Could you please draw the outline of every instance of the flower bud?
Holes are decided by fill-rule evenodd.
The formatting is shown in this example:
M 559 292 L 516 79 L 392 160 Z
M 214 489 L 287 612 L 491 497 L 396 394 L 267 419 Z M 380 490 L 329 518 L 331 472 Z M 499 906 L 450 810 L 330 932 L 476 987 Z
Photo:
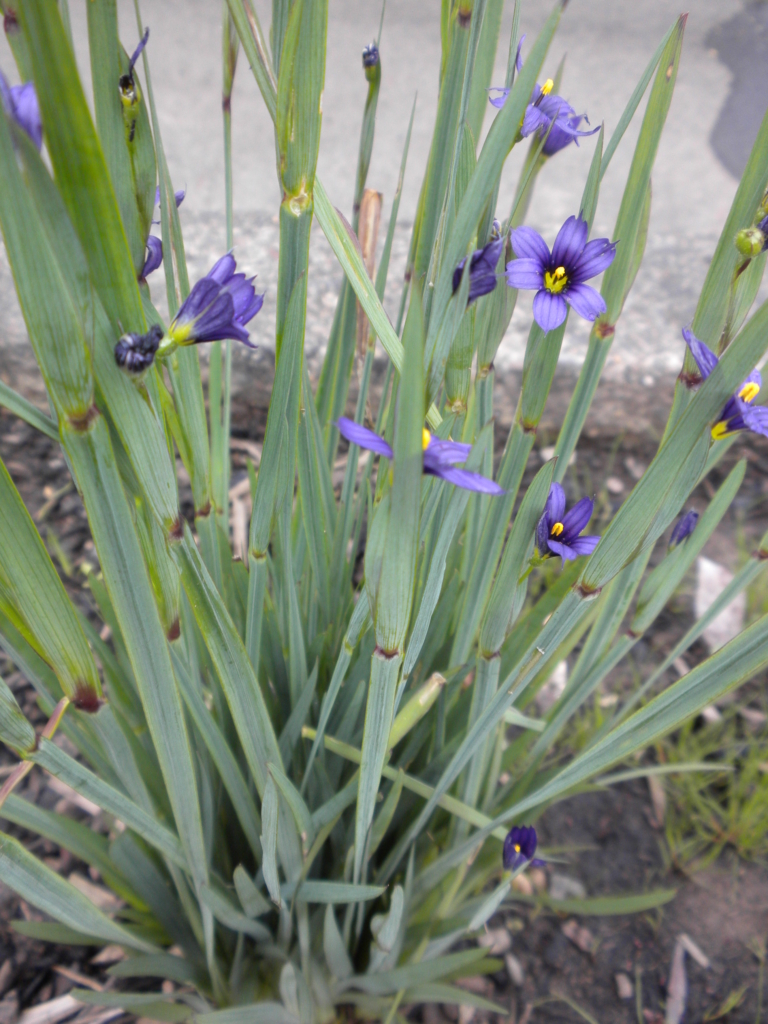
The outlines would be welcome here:
M 369 82 L 377 81 L 380 77 L 381 72 L 380 59 L 380 55 L 376 42 L 364 47 L 362 55 L 362 63 L 366 80 Z
M 740 230 L 737 235 L 735 241 L 736 248 L 741 255 L 751 258 L 757 256 L 762 252 L 766 242 L 766 238 L 763 232 L 757 227 L 751 227 Z

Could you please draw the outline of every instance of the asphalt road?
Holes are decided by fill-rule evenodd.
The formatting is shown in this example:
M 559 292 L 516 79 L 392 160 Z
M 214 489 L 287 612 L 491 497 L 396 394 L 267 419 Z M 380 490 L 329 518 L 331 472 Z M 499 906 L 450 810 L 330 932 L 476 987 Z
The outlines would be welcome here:
M 646 259 L 625 310 L 605 375 L 618 386 L 665 391 L 681 360 L 680 326 L 690 320 L 710 256 L 737 185 L 737 179 L 768 99 L 768 77 L 761 26 L 768 25 L 768 3 L 746 8 L 741 0 L 695 0 L 689 15 L 676 90 L 654 169 L 652 215 Z M 175 186 L 188 188 L 181 219 L 194 280 L 223 249 L 225 236 L 221 108 L 221 8 L 218 0 L 144 0 L 141 11 L 152 32 L 148 49 L 168 160 Z M 434 123 L 440 55 L 439 0 L 388 0 L 381 45 L 383 74 L 369 184 L 383 192 L 387 218 L 413 97 L 419 95 L 393 264 L 393 275 L 401 268 Z M 551 75 L 563 55 L 567 55 L 561 91 L 574 107 L 611 133 L 660 38 L 681 11 L 677 0 L 571 0 L 543 71 Z M 267 288 L 267 298 L 255 332 L 261 348 L 270 348 L 276 275 L 278 194 L 272 127 L 250 71 L 241 54 L 233 98 L 236 254 Z M 365 87 L 360 60 L 362 47 L 378 32 L 381 0 L 331 0 L 319 172 L 336 206 L 350 210 Z M 551 241 L 560 223 L 577 210 L 594 143 L 587 139 L 551 160 L 541 175 L 527 221 Z M 313 233 L 307 353 L 315 367 L 331 320 L 339 271 L 318 230 Z M 0 255 L 0 374 L 29 391 L 33 375 L 17 373 L 27 349 L 4 255 Z M 595 226 L 598 235 L 612 233 L 639 125 L 636 116 L 603 181 Z M 521 301 L 497 360 L 497 369 L 513 379 L 520 367 L 530 320 L 530 302 Z M 572 318 L 563 350 L 563 372 L 577 370 L 586 345 L 586 326 Z M 88 76 L 84 2 L 70 0 L 77 53 L 87 88 Z M 551 6 L 541 0 L 523 2 L 522 26 L 530 46 Z M 508 160 L 500 195 L 500 210 L 509 208 L 525 146 Z M 131 0 L 118 0 L 122 38 L 129 51 L 136 44 L 137 30 Z M 503 81 L 512 3 L 503 20 L 495 80 Z M 0 65 L 13 80 L 15 71 L 5 41 L 0 39 Z M 269 24 L 269 0 L 255 0 L 264 26 Z M 242 353 L 243 387 L 248 389 L 249 362 Z M 161 277 L 152 293 L 162 294 Z

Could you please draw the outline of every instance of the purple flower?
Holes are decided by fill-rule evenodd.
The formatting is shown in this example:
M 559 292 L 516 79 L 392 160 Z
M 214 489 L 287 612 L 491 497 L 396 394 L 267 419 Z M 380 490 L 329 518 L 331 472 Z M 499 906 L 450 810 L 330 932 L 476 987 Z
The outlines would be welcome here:
M 42 146 L 43 129 L 40 112 L 34 84 L 30 82 L 15 86 L 10 86 L 1 71 L 0 73 L 0 96 L 7 115 L 15 121 L 17 125 L 27 133 L 39 151 Z
M 146 243 L 147 255 L 140 276 L 140 280 L 146 280 L 147 276 L 159 268 L 163 260 L 163 251 L 162 240 L 158 237 L 153 235 L 149 235 Z
M 614 260 L 617 243 L 601 238 L 587 242 L 588 224 L 580 217 L 570 216 L 559 230 L 551 253 L 541 236 L 530 227 L 522 226 L 513 230 L 510 237 L 513 250 L 518 258 L 506 264 L 506 278 L 509 286 L 520 289 L 535 289 L 537 293 L 533 301 L 534 319 L 545 332 L 551 331 L 564 322 L 567 312 L 566 302 L 582 317 L 591 321 L 607 310 L 601 294 L 584 282 L 605 270 Z
M 196 283 L 177 313 L 168 330 L 168 338 L 179 346 L 226 339 L 239 340 L 249 347 L 256 347 L 250 340 L 245 325 L 262 309 L 263 295 L 256 295 L 252 282 L 254 278 L 248 279 L 241 273 L 236 273 L 236 262 L 231 253 L 221 257 L 205 277 Z
M 442 440 L 433 436 L 428 430 L 423 429 L 423 473 L 441 478 L 459 487 L 472 491 L 494 495 L 506 493 L 495 482 L 479 474 L 463 469 L 457 468 L 457 464 L 465 462 L 471 451 L 472 445 Z M 374 432 L 345 417 L 339 417 L 336 424 L 342 436 L 351 442 L 392 460 L 393 456 L 392 448 L 385 440 Z
M 681 543 L 694 531 L 700 514 L 694 510 L 690 510 L 678 521 L 671 534 L 668 547 L 671 549 L 677 546 Z
M 520 133 L 522 137 L 527 137 L 537 131 L 542 139 L 547 136 L 542 152 L 548 157 L 553 155 L 573 141 L 578 145 L 578 137 L 591 135 L 598 131 L 599 127 L 586 131 L 578 129 L 582 119 L 589 123 L 585 115 L 576 114 L 574 108 L 562 97 L 551 92 L 554 82 L 548 78 L 542 87 L 536 82 L 524 116 Z M 494 97 L 489 97 L 489 102 L 498 109 L 502 108 L 511 89 L 495 87 L 487 91 L 500 94 Z M 516 66 L 518 73 L 522 68 L 521 48 L 526 36 L 522 36 L 518 45 L 516 59 Z
M 154 272 L 162 264 L 163 258 L 163 250 L 162 241 L 158 236 L 149 235 L 147 239 L 146 246 L 148 253 L 140 275 L 140 280 L 144 281 L 150 273 Z M 185 197 L 185 189 L 175 191 L 175 202 L 177 209 L 181 204 Z M 160 205 L 160 187 L 156 187 L 155 201 L 155 205 Z M 160 220 L 154 221 L 153 219 L 152 224 L 159 224 Z
M 127 333 L 121 337 L 115 346 L 114 352 L 117 365 L 132 374 L 141 374 L 151 366 L 163 336 L 164 332 L 160 325 L 153 325 L 146 334 Z
M 514 871 L 527 864 L 540 865 L 545 862 L 534 858 L 537 845 L 537 835 L 534 826 L 513 826 L 505 839 L 503 847 L 503 865 L 505 869 Z
M 480 297 L 493 291 L 497 283 L 496 269 L 504 244 L 504 237 L 491 239 L 482 249 L 475 250 L 471 257 L 469 273 L 469 290 L 467 304 L 469 306 Z M 453 277 L 453 293 L 457 291 L 460 285 L 463 271 L 466 261 L 466 256 L 455 269 Z
M 175 204 L 178 209 L 185 198 L 186 189 L 176 190 L 174 194 Z M 161 200 L 159 184 L 156 188 L 155 199 L 155 205 L 159 207 Z M 160 224 L 159 220 L 151 222 L 154 224 Z
M 540 556 L 560 555 L 563 563 L 583 555 L 591 555 L 600 540 L 600 536 L 579 536 L 592 517 L 594 504 L 591 498 L 586 497 L 577 502 L 569 512 L 565 513 L 566 501 L 565 494 L 561 484 L 554 482 L 551 486 L 545 507 L 536 529 L 536 544 Z
M 768 408 L 762 406 L 752 407 L 752 403 L 759 393 L 762 382 L 761 373 L 757 370 L 753 370 L 744 382 L 737 393 L 728 399 L 718 419 L 711 429 L 711 435 L 714 440 L 718 440 L 745 429 L 768 437 Z M 706 379 L 718 364 L 718 359 L 707 346 L 694 336 L 690 330 L 684 328 L 682 333 L 700 372 L 702 379 Z

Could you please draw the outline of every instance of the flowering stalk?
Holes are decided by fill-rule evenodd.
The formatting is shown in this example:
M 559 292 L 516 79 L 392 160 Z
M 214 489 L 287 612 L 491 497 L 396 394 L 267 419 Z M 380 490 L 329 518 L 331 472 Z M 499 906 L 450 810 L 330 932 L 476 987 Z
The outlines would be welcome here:
M 226 533 L 228 527 L 230 464 L 229 445 L 231 409 L 232 342 L 228 339 L 222 343 L 217 341 L 211 348 L 209 362 L 209 415 L 211 438 L 212 497 L 220 524 Z M 232 251 L 234 245 L 233 228 L 232 124 L 231 99 L 239 49 L 239 42 L 226 0 L 222 0 L 222 66 L 223 70 L 222 111 L 224 143 L 226 233 L 226 251 Z

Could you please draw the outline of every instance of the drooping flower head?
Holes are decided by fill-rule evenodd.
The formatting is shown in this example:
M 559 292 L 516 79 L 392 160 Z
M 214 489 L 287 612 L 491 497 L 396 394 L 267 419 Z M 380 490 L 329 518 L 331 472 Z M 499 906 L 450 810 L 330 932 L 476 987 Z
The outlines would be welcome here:
M 151 366 L 164 334 L 162 327 L 158 325 L 153 325 L 146 334 L 128 333 L 122 336 L 115 346 L 114 352 L 117 365 L 133 375 L 143 374 Z
M 465 462 L 469 456 L 472 445 L 442 440 L 433 436 L 428 430 L 424 429 L 422 437 L 423 447 L 423 472 L 428 475 L 436 476 L 466 490 L 495 495 L 506 493 L 492 480 L 472 471 L 458 468 L 458 464 Z M 385 440 L 373 431 L 345 417 L 339 417 L 336 424 L 342 436 L 351 442 L 392 460 L 393 456 L 392 448 Z
M 582 555 L 591 555 L 601 538 L 595 535 L 579 536 L 592 517 L 594 505 L 592 499 L 586 497 L 577 502 L 567 513 L 565 492 L 559 483 L 555 482 L 551 484 L 545 508 L 536 528 L 536 544 L 540 557 L 547 557 L 551 555 L 560 555 L 564 566 L 566 561 L 573 560 Z
M 711 435 L 714 440 L 718 440 L 745 429 L 768 437 L 768 408 L 761 406 L 753 407 L 752 403 L 759 393 L 762 383 L 761 373 L 757 370 L 753 370 L 741 386 L 737 393 L 729 398 L 711 429 Z M 702 379 L 706 379 L 718 364 L 718 359 L 705 344 L 695 337 L 689 329 L 684 328 L 682 333 L 700 372 Z
M 481 249 L 475 250 L 471 256 L 469 272 L 469 290 L 467 304 L 468 306 L 482 296 L 488 294 L 494 290 L 497 280 L 496 269 L 504 244 L 504 237 L 493 238 Z M 457 291 L 460 285 L 463 271 L 466 261 L 466 256 L 455 269 L 453 277 L 453 293 Z
M 513 250 L 518 258 L 506 263 L 506 279 L 510 287 L 536 290 L 533 305 L 534 318 L 544 332 L 554 330 L 566 319 L 567 303 L 582 317 L 591 321 L 607 310 L 602 295 L 585 282 L 605 270 L 613 262 L 617 244 L 604 237 L 587 242 L 588 223 L 580 217 L 570 216 L 560 229 L 551 252 L 541 236 L 532 228 L 524 226 L 513 229 L 510 237 Z
M 588 121 L 585 115 L 577 115 L 573 107 L 561 96 L 552 92 L 554 85 L 553 79 L 547 79 L 542 87 L 536 82 L 524 116 L 520 133 L 524 139 L 537 131 L 541 138 L 547 137 L 542 151 L 545 156 L 552 156 L 572 142 L 578 143 L 578 137 L 591 135 L 598 131 L 599 127 L 586 131 L 578 129 L 582 120 Z M 498 93 L 498 96 L 489 97 L 489 102 L 499 109 L 503 107 L 511 89 L 494 87 L 488 93 Z M 521 48 L 525 35 L 517 46 L 516 66 L 518 73 L 522 68 Z
M 15 86 L 10 86 L 1 71 L 0 74 L 0 97 L 7 115 L 14 120 L 19 127 L 24 130 L 31 139 L 38 150 L 42 148 L 42 141 L 43 129 L 39 106 L 34 85 L 30 82 Z
M 535 828 L 531 826 L 517 826 L 512 827 L 505 839 L 503 847 L 503 865 L 505 869 L 514 871 L 527 864 L 538 866 L 545 862 L 534 858 L 538 840 Z
M 162 241 L 159 237 L 150 234 L 147 239 L 146 246 L 147 253 L 144 265 L 140 274 L 140 280 L 144 280 L 162 264 L 163 258 L 163 250 Z
M 168 337 L 175 345 L 187 345 L 227 339 L 238 340 L 252 348 L 256 347 L 250 340 L 245 325 L 261 310 L 264 295 L 256 295 L 251 279 L 246 279 L 245 274 L 236 273 L 236 262 L 231 253 L 220 258 L 206 276 L 195 284 L 169 327 Z
M 679 545 L 694 531 L 700 514 L 694 510 L 690 510 L 682 516 L 674 528 L 670 536 L 668 548 L 671 549 Z

